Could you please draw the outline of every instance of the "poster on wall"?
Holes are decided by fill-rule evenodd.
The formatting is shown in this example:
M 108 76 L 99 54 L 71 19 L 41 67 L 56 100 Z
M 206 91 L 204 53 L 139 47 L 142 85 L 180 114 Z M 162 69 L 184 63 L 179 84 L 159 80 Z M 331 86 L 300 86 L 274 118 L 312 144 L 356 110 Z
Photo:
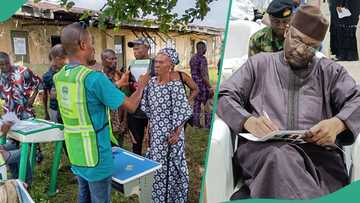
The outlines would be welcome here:
M 25 38 L 21 38 L 15 37 L 14 39 L 13 37 L 14 49 L 15 55 L 26 55 L 26 40 Z
M 122 44 L 115 44 L 115 53 L 118 54 L 122 54 Z

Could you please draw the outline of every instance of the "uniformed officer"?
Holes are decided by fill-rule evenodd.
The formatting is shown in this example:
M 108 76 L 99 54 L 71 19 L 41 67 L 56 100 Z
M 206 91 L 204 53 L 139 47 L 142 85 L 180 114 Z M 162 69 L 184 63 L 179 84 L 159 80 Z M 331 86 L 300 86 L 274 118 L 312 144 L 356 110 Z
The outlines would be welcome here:
M 274 0 L 268 5 L 267 12 L 269 16 L 270 24 L 269 26 L 262 29 L 258 31 L 250 38 L 249 45 L 249 56 L 251 56 L 261 52 L 275 52 L 283 50 L 283 46 L 284 36 L 285 30 L 290 21 L 292 14 L 292 9 L 294 5 L 293 0 Z

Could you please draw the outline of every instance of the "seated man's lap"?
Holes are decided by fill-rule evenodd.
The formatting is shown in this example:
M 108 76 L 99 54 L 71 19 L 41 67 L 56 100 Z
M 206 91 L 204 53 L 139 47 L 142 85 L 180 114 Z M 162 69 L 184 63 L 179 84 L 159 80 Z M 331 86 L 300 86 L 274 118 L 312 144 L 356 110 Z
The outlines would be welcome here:
M 262 142 L 241 141 L 236 152 L 236 158 L 233 160 L 236 167 L 240 168 L 240 174 L 245 180 L 252 181 L 261 173 L 276 173 L 284 177 L 293 178 L 293 176 L 301 176 L 300 174 L 306 175 L 309 178 L 313 177 L 318 186 L 328 188 L 329 192 L 332 192 L 348 184 L 349 179 L 343 159 L 337 150 L 328 150 L 323 147 L 312 144 L 296 144 L 278 141 Z
M 15 150 L 19 148 L 19 147 L 16 141 L 15 141 L 11 139 L 7 140 L 6 144 L 1 145 L 1 147 L 5 150 L 9 151 L 11 150 Z
M 330 192 L 336 191 L 340 187 L 347 185 L 350 181 L 348 172 L 345 164 L 344 159 L 341 154 L 340 150 L 336 149 L 326 149 L 323 147 L 312 144 L 302 144 L 304 145 L 298 145 L 306 152 L 307 156 L 309 156 L 317 171 L 321 176 L 322 184 L 329 188 Z
M 237 160 L 242 167 L 246 167 L 248 164 L 250 168 L 255 164 L 262 164 L 267 161 L 276 161 L 275 157 L 276 158 L 285 158 L 291 156 L 292 159 L 302 159 L 301 153 L 297 153 L 298 149 L 291 144 L 286 142 L 275 141 L 265 142 L 260 142 L 244 141 L 240 143 L 236 153 Z

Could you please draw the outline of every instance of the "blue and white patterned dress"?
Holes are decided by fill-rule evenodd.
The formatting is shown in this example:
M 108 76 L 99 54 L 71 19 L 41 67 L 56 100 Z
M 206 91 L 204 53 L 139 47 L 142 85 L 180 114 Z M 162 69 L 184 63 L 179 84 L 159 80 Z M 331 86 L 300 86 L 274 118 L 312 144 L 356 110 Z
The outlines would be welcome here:
M 182 128 L 179 140 L 175 145 L 168 145 L 167 141 L 170 136 L 178 126 L 182 125 L 185 121 L 189 119 L 192 113 L 192 109 L 186 97 L 184 86 L 180 80 L 171 81 L 166 84 L 158 84 L 155 75 L 149 82 L 144 91 L 143 98 L 141 102 L 141 108 L 146 114 L 149 120 L 149 133 L 150 145 L 147 153 L 147 157 L 162 164 L 162 168 L 155 172 L 152 196 L 152 202 L 165 202 L 167 193 L 167 202 L 187 202 L 189 183 L 188 169 L 185 157 L 185 143 L 184 128 Z M 170 154 L 168 154 L 168 147 L 170 147 Z M 167 170 L 168 166 L 170 170 Z

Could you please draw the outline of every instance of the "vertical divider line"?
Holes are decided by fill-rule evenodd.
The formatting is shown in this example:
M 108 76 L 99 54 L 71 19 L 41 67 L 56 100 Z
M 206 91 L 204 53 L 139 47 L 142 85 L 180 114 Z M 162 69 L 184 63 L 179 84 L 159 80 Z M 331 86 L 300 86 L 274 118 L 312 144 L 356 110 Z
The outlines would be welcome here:
M 205 193 L 204 192 L 204 188 L 205 184 L 207 167 L 209 150 L 211 146 L 209 145 L 211 144 L 212 130 L 214 119 L 217 108 L 218 98 L 218 94 L 222 72 L 222 67 L 224 62 L 224 58 L 227 40 L 228 36 L 230 20 L 232 4 L 232 0 L 229 0 L 228 5 L 228 9 L 227 17 L 226 26 L 224 34 L 224 40 L 222 46 L 221 54 L 220 59 L 220 68 L 219 66 L 220 71 L 218 71 L 218 75 L 216 89 L 213 100 L 214 98 L 213 108 L 211 114 L 211 125 L 209 133 L 208 143 L 205 158 L 205 171 L 201 179 L 201 189 L 200 194 L 199 203 L 203 203 L 204 201 L 204 196 L 202 196 L 207 194 Z

